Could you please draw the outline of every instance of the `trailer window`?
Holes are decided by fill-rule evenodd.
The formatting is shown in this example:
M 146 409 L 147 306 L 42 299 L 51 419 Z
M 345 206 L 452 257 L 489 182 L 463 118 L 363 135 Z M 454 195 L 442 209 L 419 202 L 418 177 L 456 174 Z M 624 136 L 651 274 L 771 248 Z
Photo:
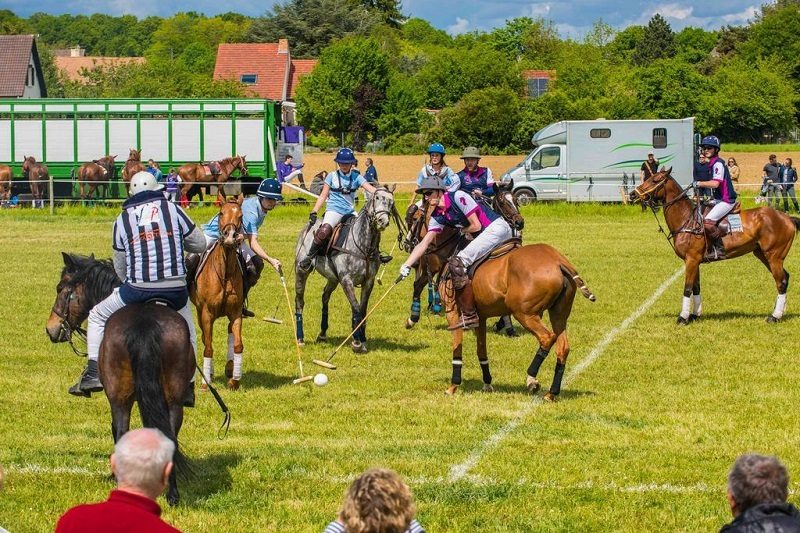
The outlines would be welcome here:
M 608 128 L 596 128 L 590 130 L 590 138 L 598 138 L 605 139 L 611 137 L 611 130 Z
M 652 144 L 653 148 L 667 148 L 667 132 L 666 128 L 654 128 L 653 131 Z
M 539 168 L 557 167 L 560 162 L 560 147 L 549 147 L 543 149 L 534 160 L 539 164 Z
M 257 83 L 257 74 L 241 74 L 240 79 L 241 83 L 246 84 L 253 84 Z

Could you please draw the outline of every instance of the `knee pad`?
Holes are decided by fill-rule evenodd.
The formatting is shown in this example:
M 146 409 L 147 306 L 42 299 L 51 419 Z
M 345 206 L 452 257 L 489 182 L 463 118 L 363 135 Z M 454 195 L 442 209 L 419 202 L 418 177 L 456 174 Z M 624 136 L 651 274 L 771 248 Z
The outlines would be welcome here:
M 448 264 L 453 281 L 453 285 L 456 290 L 463 289 L 467 284 L 469 280 L 467 273 L 467 270 L 461 258 L 454 256 L 448 259 Z
M 330 237 L 333 231 L 331 224 L 323 223 L 317 230 L 314 235 L 314 244 L 320 245 L 324 244 Z

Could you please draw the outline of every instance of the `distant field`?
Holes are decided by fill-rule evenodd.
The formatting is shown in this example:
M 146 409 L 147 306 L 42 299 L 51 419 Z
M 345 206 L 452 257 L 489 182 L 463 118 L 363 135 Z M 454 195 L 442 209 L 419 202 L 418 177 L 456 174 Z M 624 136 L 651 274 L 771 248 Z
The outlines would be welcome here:
M 496 393 L 482 394 L 473 336 L 466 335 L 464 385 L 455 398 L 442 395 L 450 376 L 450 337 L 441 318 L 426 313 L 413 331 L 402 328 L 410 304 L 411 280 L 396 288 L 368 326 L 370 354 L 357 356 L 343 349 L 326 388 L 290 385 L 298 372 L 289 320 L 278 278 L 267 271 L 251 295 L 258 318 L 246 321 L 243 390 L 222 393 L 234 416 L 227 440 L 215 438 L 221 414 L 211 396 L 198 396 L 198 407 L 187 411 L 181 442 L 197 469 L 196 479 L 182 483 L 183 504 L 164 513 L 164 519 L 185 531 L 320 531 L 337 513 L 345 487 L 365 468 L 381 465 L 397 470 L 410 484 L 416 496 L 419 520 L 430 532 L 497 531 L 714 531 L 731 519 L 725 499 L 725 477 L 736 456 L 749 450 L 779 455 L 791 471 L 794 504 L 800 503 L 800 437 L 796 421 L 800 394 L 796 336 L 800 319 L 798 249 L 792 252 L 785 266 L 793 275 L 786 321 L 772 326 L 763 321 L 775 302 L 772 278 L 754 257 L 703 266 L 704 319 L 683 329 L 674 325 L 681 298 L 680 265 L 649 214 L 624 206 L 541 204 L 525 207 L 527 242 L 548 242 L 565 252 L 598 297 L 596 304 L 577 297 L 568 329 L 572 349 L 560 402 L 545 405 L 524 390 L 525 372 L 536 349 L 531 334 L 514 340 L 490 333 L 489 350 Z M 102 394 L 88 400 L 67 395 L 84 362 L 63 345 L 52 345 L 42 331 L 55 294 L 62 250 L 107 256 L 114 210 L 78 208 L 52 216 L 33 211 L 0 211 L 0 286 L 2 291 L 0 349 L 0 462 L 6 470 L 6 488 L 0 495 L 0 525 L 15 533 L 51 531 L 59 515 L 73 504 L 104 499 L 111 487 L 106 460 L 112 448 L 109 407 Z M 333 294 L 329 343 L 314 344 L 320 318 L 321 277 L 314 275 L 307 293 L 305 361 L 326 356 L 349 332 L 349 313 L 341 290 Z M 263 233 L 267 248 L 289 265 L 297 232 L 307 218 L 308 207 L 282 207 L 268 217 Z M 554 361 L 552 354 L 539 375 L 545 387 L 551 383 Z M 217 330 L 217 369 L 222 368 L 224 340 L 222 323 Z M 215 211 L 206 207 L 189 212 L 200 223 Z M 384 172 L 405 160 L 375 158 Z M 276 307 L 284 326 L 262 322 Z M 384 281 L 396 277 L 402 253 L 390 265 Z M 405 159 L 408 170 L 421 163 L 421 157 Z M 389 286 L 376 287 L 373 302 Z

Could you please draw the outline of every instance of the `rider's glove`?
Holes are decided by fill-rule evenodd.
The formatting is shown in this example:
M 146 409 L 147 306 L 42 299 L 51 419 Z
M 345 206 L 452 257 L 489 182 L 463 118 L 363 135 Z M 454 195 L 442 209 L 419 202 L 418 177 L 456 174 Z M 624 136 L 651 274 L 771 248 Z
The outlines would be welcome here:
M 406 265 L 403 265 L 400 269 L 399 274 L 401 279 L 405 279 L 407 277 L 411 274 L 411 267 Z
M 316 223 L 318 217 L 316 212 L 311 212 L 309 216 L 309 225 L 313 225 L 312 226 Z

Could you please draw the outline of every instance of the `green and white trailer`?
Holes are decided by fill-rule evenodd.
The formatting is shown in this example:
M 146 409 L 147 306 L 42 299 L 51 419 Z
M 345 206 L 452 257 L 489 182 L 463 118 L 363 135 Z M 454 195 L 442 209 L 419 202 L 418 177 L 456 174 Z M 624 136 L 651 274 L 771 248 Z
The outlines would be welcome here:
M 662 165 L 674 168 L 672 174 L 684 187 L 692 181 L 695 151 L 694 117 L 682 119 L 646 120 L 615 120 L 563 121 L 551 124 L 536 133 L 532 139 L 534 150 L 519 164 L 503 175 L 504 180 L 514 179 L 514 193 L 519 202 L 524 204 L 536 200 L 598 201 L 606 202 L 623 201 L 626 194 L 640 183 L 640 167 L 650 152 Z
M 54 194 L 57 199 L 74 197 L 75 189 L 71 177 L 81 164 L 108 155 L 117 155 L 117 179 L 121 179 L 121 170 L 131 148 L 141 148 L 144 162 L 150 159 L 158 162 L 163 171 L 187 163 L 212 161 L 238 154 L 246 156 L 250 177 L 243 181 L 256 182 L 265 177 L 275 177 L 275 151 L 280 118 L 280 106 L 277 102 L 261 99 L 0 99 L 0 163 L 11 166 L 16 180 L 21 180 L 21 167 L 24 156 L 32 156 L 47 165 L 54 180 Z M 111 186 L 112 195 L 124 194 L 124 188 Z M 23 192 L 27 184 L 21 183 L 14 188 Z

